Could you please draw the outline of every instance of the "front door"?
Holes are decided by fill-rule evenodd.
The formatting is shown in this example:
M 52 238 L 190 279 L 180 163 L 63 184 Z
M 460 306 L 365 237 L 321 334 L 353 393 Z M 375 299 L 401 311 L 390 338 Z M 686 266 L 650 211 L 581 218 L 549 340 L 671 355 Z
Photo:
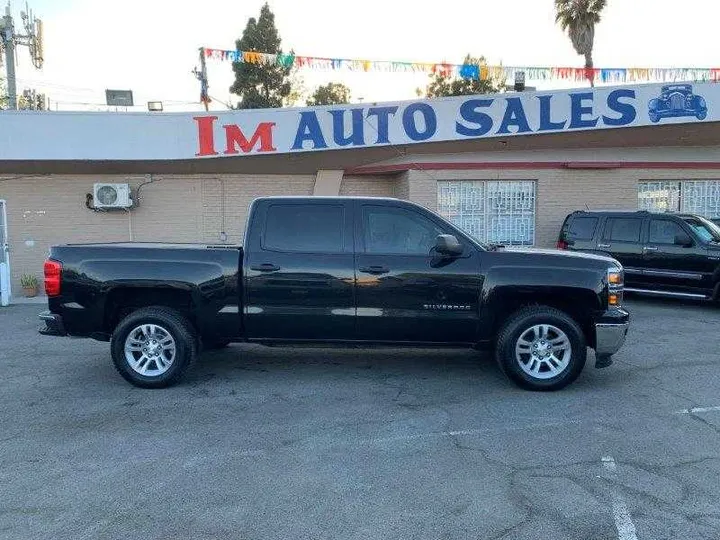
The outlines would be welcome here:
M 338 200 L 296 201 L 261 201 L 253 212 L 252 232 L 246 250 L 244 274 L 246 335 L 252 340 L 352 340 L 355 331 L 353 228 L 353 203 Z
M 676 245 L 675 240 L 677 236 L 691 236 L 690 231 L 681 225 L 678 221 L 661 217 L 657 218 L 653 217 L 650 221 L 647 242 L 644 248 L 645 267 L 644 272 L 646 282 L 654 289 L 703 294 L 709 294 L 712 290 L 712 279 L 713 265 L 708 265 L 707 248 L 693 240 L 693 246 Z
M 413 205 L 399 206 L 397 202 L 386 204 L 380 202 L 358 201 L 356 213 L 356 275 L 357 335 L 360 340 L 387 342 L 472 343 L 477 341 L 479 317 L 479 295 L 482 283 L 480 272 L 480 253 L 472 244 L 459 238 L 464 245 L 463 255 L 456 257 L 441 257 L 433 250 L 438 234 L 457 234 L 434 215 Z

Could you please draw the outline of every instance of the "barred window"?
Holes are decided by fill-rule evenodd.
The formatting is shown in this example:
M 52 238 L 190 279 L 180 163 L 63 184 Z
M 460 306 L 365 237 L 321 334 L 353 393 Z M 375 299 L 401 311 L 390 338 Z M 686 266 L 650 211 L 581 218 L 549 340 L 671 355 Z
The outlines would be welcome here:
M 683 212 L 695 214 L 710 218 L 720 218 L 720 180 L 696 180 L 692 181 L 683 181 L 682 186 L 681 194 L 682 208 Z
M 675 212 L 680 211 L 699 215 L 709 218 L 720 218 L 720 180 L 687 180 L 683 181 L 643 181 L 638 184 L 638 209 L 659 212 Z
M 647 182 L 640 182 L 638 188 L 638 209 L 654 212 L 660 212 L 677 211 L 680 207 L 680 182 L 676 181 L 651 181 Z
M 498 243 L 509 245 L 533 245 L 535 240 L 535 215 L 536 181 L 474 181 L 438 181 L 438 209 L 439 213 L 472 236 L 483 242 Z

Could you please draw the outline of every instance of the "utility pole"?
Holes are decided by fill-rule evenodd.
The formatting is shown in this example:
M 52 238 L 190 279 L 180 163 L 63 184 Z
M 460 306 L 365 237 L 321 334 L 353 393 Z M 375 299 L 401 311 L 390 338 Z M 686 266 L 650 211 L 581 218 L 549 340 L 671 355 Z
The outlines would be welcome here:
M 208 106 L 210 99 L 208 92 L 209 87 L 207 73 L 205 50 L 202 46 L 199 50 L 200 69 L 194 68 L 193 73 L 200 83 L 200 100 L 204 105 L 206 111 L 210 110 Z
M 6 76 L 8 95 L 8 109 L 13 110 L 17 110 L 17 95 L 15 69 L 15 40 L 12 15 L 11 17 L 10 5 L 8 3 L 2 22 L 2 41 L 5 51 Z
M 15 45 L 28 46 L 33 65 L 39 70 L 43 64 L 43 40 L 42 21 L 36 19 L 26 5 L 26 10 L 21 13 L 25 34 L 15 34 L 14 23 L 12 16 L 10 2 L 5 8 L 5 14 L 0 21 L 0 29 L 1 45 L 5 53 L 6 75 L 8 95 L 8 109 L 17 111 L 18 105 L 15 66 Z

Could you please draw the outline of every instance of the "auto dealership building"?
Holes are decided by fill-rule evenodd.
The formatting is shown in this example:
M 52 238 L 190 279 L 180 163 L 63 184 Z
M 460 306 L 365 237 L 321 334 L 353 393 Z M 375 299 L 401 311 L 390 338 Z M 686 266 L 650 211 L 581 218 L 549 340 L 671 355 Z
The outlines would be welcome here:
M 577 209 L 622 209 L 679 210 L 720 218 L 720 84 L 698 83 L 691 85 L 648 85 L 529 93 L 455 97 L 433 100 L 324 107 L 193 113 L 0 112 L 3 127 L 0 148 L 0 242 L 5 238 L 8 246 L 0 255 L 9 270 L 14 295 L 20 295 L 19 278 L 26 273 L 42 278 L 42 264 L 52 244 L 80 242 L 153 241 L 241 244 L 249 202 L 261 195 L 353 195 L 397 197 L 414 201 L 441 213 L 482 241 L 543 247 L 553 246 L 565 215 Z

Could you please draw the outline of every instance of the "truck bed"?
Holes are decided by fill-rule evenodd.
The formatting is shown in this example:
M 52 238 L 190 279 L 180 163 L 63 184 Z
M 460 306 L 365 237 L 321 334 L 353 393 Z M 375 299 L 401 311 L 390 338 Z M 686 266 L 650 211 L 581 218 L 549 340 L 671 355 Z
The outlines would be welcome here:
M 67 333 L 74 335 L 87 335 L 100 339 L 108 339 L 117 318 L 135 303 L 146 303 L 149 297 L 156 300 L 157 305 L 173 305 L 190 313 L 201 334 L 208 339 L 218 336 L 241 336 L 240 298 L 242 248 L 238 246 L 196 244 L 119 242 L 96 244 L 71 244 L 55 246 L 51 249 L 50 258 L 62 264 L 62 287 L 60 295 L 49 299 L 50 312 L 62 315 Z

